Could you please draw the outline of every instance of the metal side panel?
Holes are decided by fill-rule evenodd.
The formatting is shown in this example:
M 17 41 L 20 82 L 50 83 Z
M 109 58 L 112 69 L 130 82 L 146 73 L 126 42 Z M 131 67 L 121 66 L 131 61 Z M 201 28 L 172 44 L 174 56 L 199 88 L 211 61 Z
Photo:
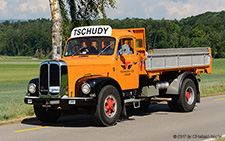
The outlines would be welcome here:
M 198 52 L 196 53 L 200 52 L 204 52 L 207 53 L 208 51 L 208 47 L 196 47 L 194 48 L 174 48 L 160 49 L 153 49 L 153 54 L 166 54 L 181 53 L 193 53 Z
M 190 48 L 186 49 L 163 49 L 153 50 L 153 54 L 147 54 L 146 57 L 147 57 L 146 64 L 146 70 L 162 69 L 174 68 L 187 67 L 202 66 L 206 66 L 210 65 L 210 53 L 208 50 L 208 48 Z M 168 51 L 168 52 L 165 51 L 169 50 Z M 173 50 L 174 52 L 174 53 L 172 52 Z M 197 52 L 200 51 L 202 52 Z

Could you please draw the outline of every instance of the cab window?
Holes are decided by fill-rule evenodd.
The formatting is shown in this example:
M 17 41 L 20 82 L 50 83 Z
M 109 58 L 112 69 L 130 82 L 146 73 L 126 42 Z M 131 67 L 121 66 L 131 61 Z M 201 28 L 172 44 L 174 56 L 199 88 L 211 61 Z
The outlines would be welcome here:
M 132 38 L 122 38 L 124 39 L 120 39 L 117 53 L 119 55 L 125 54 L 123 55 L 129 55 L 134 54 L 134 42 Z
M 67 43 L 66 50 L 64 56 L 67 57 L 65 56 L 83 55 L 112 55 L 114 52 L 115 45 L 116 41 L 115 38 L 109 37 L 83 37 L 81 38 L 76 38 L 70 39 Z

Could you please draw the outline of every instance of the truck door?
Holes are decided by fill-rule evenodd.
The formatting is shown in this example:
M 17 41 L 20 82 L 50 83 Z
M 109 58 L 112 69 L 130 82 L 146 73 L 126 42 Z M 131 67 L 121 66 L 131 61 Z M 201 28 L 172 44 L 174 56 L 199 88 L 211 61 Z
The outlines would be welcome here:
M 135 40 L 132 38 L 121 38 L 119 42 L 117 53 L 118 55 L 117 63 L 117 67 L 118 81 L 122 89 L 122 90 L 135 89 L 139 87 L 139 82 L 138 63 L 138 59 L 135 46 Z

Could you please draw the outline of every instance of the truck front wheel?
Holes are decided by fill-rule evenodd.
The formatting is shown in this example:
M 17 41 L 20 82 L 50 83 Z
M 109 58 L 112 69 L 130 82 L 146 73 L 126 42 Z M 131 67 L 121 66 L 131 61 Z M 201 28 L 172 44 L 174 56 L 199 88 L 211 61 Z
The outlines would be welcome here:
M 43 107 L 41 106 L 43 105 L 34 105 L 34 111 L 37 118 L 41 121 L 45 123 L 52 122 L 53 122 L 57 121 L 61 114 L 61 112 L 56 110 L 48 109 L 47 109 Z
M 108 85 L 104 87 L 100 90 L 100 92 L 98 96 L 98 102 L 96 106 L 96 110 L 94 116 L 95 120 L 99 125 L 103 126 L 107 126 L 114 125 L 117 121 L 120 116 L 121 110 L 121 101 L 120 96 L 118 91 L 114 86 Z

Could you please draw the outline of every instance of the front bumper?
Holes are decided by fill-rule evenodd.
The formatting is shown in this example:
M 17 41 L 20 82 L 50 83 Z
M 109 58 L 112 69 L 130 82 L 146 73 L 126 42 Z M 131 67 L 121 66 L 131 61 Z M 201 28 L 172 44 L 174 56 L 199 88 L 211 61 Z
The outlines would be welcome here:
M 41 98 L 33 96 L 25 96 L 24 101 L 26 104 L 41 105 L 63 105 L 61 106 L 65 105 L 78 106 L 91 106 L 96 105 L 96 101 L 94 97 L 79 97 L 63 98 Z

